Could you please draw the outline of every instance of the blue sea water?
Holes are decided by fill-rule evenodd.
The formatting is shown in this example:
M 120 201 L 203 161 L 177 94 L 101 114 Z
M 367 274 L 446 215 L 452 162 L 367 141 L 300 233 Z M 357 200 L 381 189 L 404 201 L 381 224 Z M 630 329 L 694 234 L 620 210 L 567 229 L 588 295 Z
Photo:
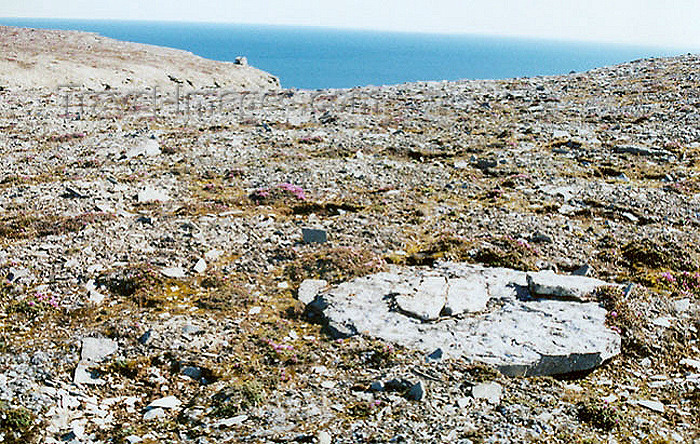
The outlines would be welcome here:
M 0 18 L 0 25 L 91 31 L 116 39 L 184 49 L 206 58 L 232 62 L 237 56 L 246 55 L 250 64 L 278 76 L 283 87 L 308 89 L 331 88 L 345 88 L 368 85 L 380 85 L 427 80 L 487 79 L 559 74 L 586 70 L 641 58 L 683 54 L 682 49 L 659 48 L 467 35 L 446 35 L 255 25 L 199 23 Z

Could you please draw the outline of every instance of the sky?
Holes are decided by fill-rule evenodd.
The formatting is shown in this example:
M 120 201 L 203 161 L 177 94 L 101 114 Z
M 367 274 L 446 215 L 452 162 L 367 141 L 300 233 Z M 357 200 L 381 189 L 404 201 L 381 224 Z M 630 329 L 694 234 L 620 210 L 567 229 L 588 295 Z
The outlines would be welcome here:
M 397 31 L 496 35 L 645 45 L 700 51 L 700 0 L 541 0 L 259 0 L 7 0 L 0 0 L 0 17 L 65 18 L 188 21 L 315 26 Z

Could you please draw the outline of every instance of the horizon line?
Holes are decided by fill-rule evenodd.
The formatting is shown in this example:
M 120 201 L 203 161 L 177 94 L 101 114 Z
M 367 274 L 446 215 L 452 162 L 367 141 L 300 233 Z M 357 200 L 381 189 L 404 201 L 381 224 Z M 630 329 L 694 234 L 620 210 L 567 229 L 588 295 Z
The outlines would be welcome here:
M 679 47 L 668 45 L 660 45 L 648 43 L 637 43 L 608 40 L 585 40 L 537 36 L 518 34 L 475 33 L 471 32 L 404 30 L 369 27 L 339 26 L 310 25 L 306 24 L 269 23 L 249 22 L 238 22 L 207 20 L 155 19 L 116 18 L 46 17 L 24 17 L 0 17 L 0 21 L 7 20 L 27 20 L 102 22 L 153 23 L 182 24 L 197 24 L 251 26 L 278 28 L 343 31 L 356 32 L 371 32 L 391 34 L 416 35 L 451 37 L 468 37 L 527 40 L 541 42 L 615 46 L 633 49 L 650 49 L 677 52 L 691 54 L 700 54 L 700 47 Z M 91 31 L 75 30 L 83 32 L 93 32 Z

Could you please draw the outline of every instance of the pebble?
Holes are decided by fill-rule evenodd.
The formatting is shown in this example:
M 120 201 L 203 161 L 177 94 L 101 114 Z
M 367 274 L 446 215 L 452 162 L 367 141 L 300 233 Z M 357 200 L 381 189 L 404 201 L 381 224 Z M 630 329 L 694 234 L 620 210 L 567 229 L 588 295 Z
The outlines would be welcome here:
M 406 394 L 406 398 L 410 400 L 417 401 L 422 400 L 425 395 L 425 387 L 422 380 L 411 386 Z
M 308 244 L 309 243 L 323 243 L 327 242 L 327 233 L 324 229 L 306 228 L 302 228 L 302 234 L 303 242 Z
M 483 399 L 492 404 L 496 405 L 500 403 L 500 401 L 503 389 L 501 385 L 497 383 L 493 382 L 478 384 L 472 387 L 471 393 L 474 399 Z
M 143 419 L 147 421 L 157 419 L 163 418 L 167 415 L 166 414 L 165 410 L 162 408 L 153 408 L 146 411 L 143 415 Z
M 160 408 L 164 408 L 171 409 L 179 407 L 181 405 L 181 401 L 176 397 L 171 395 L 172 396 L 167 396 L 153 401 L 146 407 L 150 409 Z
M 663 403 L 657 401 L 647 400 L 632 400 L 627 402 L 629 402 L 632 404 L 640 405 L 641 406 L 659 413 L 664 413 L 665 407 Z
M 332 442 L 332 438 L 331 434 L 325 431 L 319 431 L 316 436 L 317 444 L 331 444 Z
M 186 277 L 186 273 L 184 269 L 182 267 L 176 266 L 178 267 L 168 267 L 161 269 L 161 273 L 165 276 L 171 278 L 182 278 Z
M 200 274 L 206 271 L 207 265 L 207 264 L 204 259 L 200 258 L 197 262 L 193 268 L 193 269 L 196 273 L 200 273 Z

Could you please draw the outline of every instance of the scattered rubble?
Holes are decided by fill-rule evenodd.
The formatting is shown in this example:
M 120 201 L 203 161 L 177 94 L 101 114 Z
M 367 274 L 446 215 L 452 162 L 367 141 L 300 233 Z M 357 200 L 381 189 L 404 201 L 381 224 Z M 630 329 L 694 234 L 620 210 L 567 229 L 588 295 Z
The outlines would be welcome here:
M 699 439 L 700 222 L 700 58 L 692 55 L 645 60 L 563 76 L 409 84 L 324 91 L 279 90 L 276 79 L 247 66 L 203 61 L 177 51 L 168 60 L 159 49 L 70 32 L 0 29 L 5 56 L 0 67 L 0 383 L 0 433 L 28 442 L 336 442 L 548 442 L 693 442 Z M 67 57 L 81 65 L 78 75 L 93 92 L 106 90 L 101 73 L 113 94 L 143 84 L 120 67 L 157 57 L 166 85 L 197 88 L 253 88 L 244 110 L 173 112 L 167 91 L 155 91 L 161 107 L 156 115 L 146 102 L 117 102 L 98 111 L 73 105 L 66 111 L 62 95 L 47 83 L 65 79 L 45 73 L 71 72 Z M 247 85 L 219 83 L 218 79 L 244 71 L 254 76 Z M 257 88 L 266 99 L 256 106 Z

